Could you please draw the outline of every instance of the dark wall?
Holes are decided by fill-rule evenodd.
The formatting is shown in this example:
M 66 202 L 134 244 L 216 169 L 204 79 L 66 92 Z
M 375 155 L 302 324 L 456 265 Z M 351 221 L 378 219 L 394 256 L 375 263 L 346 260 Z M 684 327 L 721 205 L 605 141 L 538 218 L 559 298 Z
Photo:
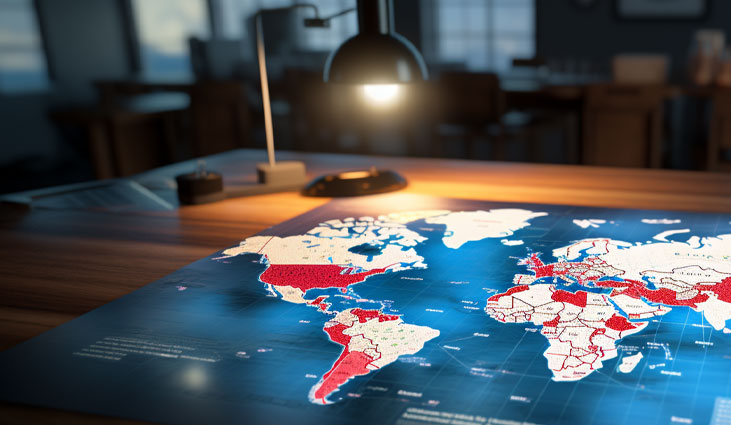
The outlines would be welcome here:
M 608 70 L 611 56 L 620 53 L 661 53 L 669 55 L 671 60 L 671 74 L 674 79 L 682 79 L 693 33 L 700 28 L 713 28 L 725 30 L 728 40 L 731 36 L 731 0 L 708 0 L 708 14 L 704 19 L 688 21 L 631 21 L 621 20 L 615 15 L 614 0 L 595 0 L 593 5 L 587 8 L 579 7 L 574 0 L 536 0 L 537 26 L 537 53 L 541 56 L 550 59 L 559 59 L 590 60 Z

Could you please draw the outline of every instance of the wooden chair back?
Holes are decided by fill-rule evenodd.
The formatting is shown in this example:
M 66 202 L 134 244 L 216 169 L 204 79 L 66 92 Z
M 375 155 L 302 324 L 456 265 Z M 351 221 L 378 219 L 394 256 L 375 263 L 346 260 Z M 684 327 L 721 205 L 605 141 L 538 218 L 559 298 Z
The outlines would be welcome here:
M 595 85 L 587 87 L 584 108 L 583 136 L 581 147 L 582 163 L 591 165 L 660 168 L 662 161 L 662 108 L 663 96 L 660 86 L 645 86 Z
M 208 82 L 198 82 L 191 88 L 191 114 L 193 135 L 192 142 L 193 156 L 203 156 L 243 147 L 252 146 L 252 141 L 250 133 L 250 115 L 246 95 L 246 87 L 243 82 L 233 81 L 212 81 Z
M 469 126 L 482 126 L 499 123 L 504 113 L 505 106 L 504 95 L 500 87 L 499 77 L 493 73 L 480 73 L 456 71 L 449 71 L 441 74 L 439 78 L 439 107 L 441 122 Z
M 323 81 L 323 75 L 321 70 L 309 70 L 298 68 L 287 68 L 284 74 L 283 94 L 290 105 L 290 119 L 293 142 L 292 148 L 298 150 L 327 150 L 333 143 L 333 111 L 331 93 L 331 87 Z
M 711 117 L 711 127 L 709 137 L 707 156 L 707 169 L 714 171 L 731 171 L 731 160 L 728 159 L 731 152 L 731 90 L 723 90 L 714 95 L 713 100 L 713 109 Z

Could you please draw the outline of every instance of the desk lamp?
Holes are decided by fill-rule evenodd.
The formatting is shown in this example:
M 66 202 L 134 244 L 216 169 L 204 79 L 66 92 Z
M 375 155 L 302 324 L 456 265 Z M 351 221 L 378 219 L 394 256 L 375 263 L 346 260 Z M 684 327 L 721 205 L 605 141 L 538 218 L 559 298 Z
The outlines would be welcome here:
M 262 15 L 266 12 L 292 10 L 298 8 L 309 8 L 315 11 L 315 17 L 303 20 L 306 27 L 328 27 L 331 20 L 357 9 L 359 33 L 346 41 L 328 57 L 324 72 L 324 82 L 329 83 L 356 85 L 361 86 L 365 98 L 375 105 L 388 104 L 398 96 L 401 84 L 426 81 L 427 71 L 423 58 L 410 42 L 393 31 L 392 4 L 390 0 L 357 0 L 357 8 L 344 10 L 328 17 L 320 17 L 316 6 L 308 3 L 300 3 L 281 8 L 261 9 L 255 16 L 257 53 L 262 94 L 268 162 L 257 164 L 258 184 L 223 190 L 221 176 L 215 173 L 199 172 L 178 176 L 179 196 L 184 203 L 199 203 L 226 198 L 289 190 L 302 187 L 305 181 L 305 165 L 298 161 L 277 162 L 275 156 L 272 117 L 267 74 L 262 21 Z M 363 195 L 388 192 L 406 187 L 406 179 L 394 171 L 374 168 L 368 170 L 358 170 L 322 176 L 307 184 L 302 193 L 306 195 L 334 197 Z M 214 198 L 209 197 L 213 190 Z
M 177 176 L 178 196 L 181 202 L 185 204 L 197 204 L 211 202 L 229 198 L 300 189 L 306 184 L 305 164 L 300 161 L 285 161 L 277 162 L 275 155 L 272 116 L 264 42 L 263 25 L 263 14 L 269 12 L 290 11 L 299 8 L 308 8 L 314 10 L 314 18 L 308 18 L 304 20 L 305 27 L 328 27 L 330 20 L 354 10 L 348 9 L 328 17 L 322 19 L 315 4 L 305 3 L 298 3 L 287 7 L 261 9 L 254 15 L 257 57 L 258 60 L 264 117 L 264 123 L 268 162 L 257 164 L 257 176 L 258 184 L 237 185 L 224 188 L 222 176 L 218 173 L 206 171 L 204 163 L 200 162 L 196 172 L 184 174 Z
M 364 97 L 371 103 L 377 106 L 390 103 L 398 96 L 401 84 L 421 82 L 427 79 L 427 70 L 422 56 L 410 42 L 393 31 L 393 16 L 391 0 L 357 0 L 357 6 L 359 33 L 346 41 L 328 57 L 324 72 L 324 79 L 326 83 L 357 85 L 362 86 Z M 406 186 L 406 179 L 393 170 L 380 170 L 373 168 L 369 170 L 361 170 L 322 176 L 309 183 L 302 193 L 311 196 L 354 196 L 388 192 L 400 189 Z
M 306 182 L 305 168 L 304 163 L 297 161 L 286 161 L 277 163 L 275 158 L 273 132 L 272 116 L 267 73 L 262 18 L 264 12 L 292 10 L 298 8 L 312 8 L 315 12 L 314 22 L 321 22 L 317 7 L 307 3 L 300 3 L 288 7 L 259 10 L 255 16 L 257 56 L 258 60 L 265 126 L 265 132 L 268 162 L 257 164 L 257 173 L 259 184 L 278 186 L 282 185 L 288 187 L 293 185 L 301 187 Z

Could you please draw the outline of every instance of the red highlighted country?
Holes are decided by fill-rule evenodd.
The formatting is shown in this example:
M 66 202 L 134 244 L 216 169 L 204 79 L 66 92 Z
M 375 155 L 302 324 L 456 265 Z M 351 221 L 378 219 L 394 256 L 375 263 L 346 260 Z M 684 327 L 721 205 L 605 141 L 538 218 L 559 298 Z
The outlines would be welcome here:
M 668 288 L 662 288 L 655 290 L 647 288 L 643 282 L 628 279 L 620 281 L 609 280 L 597 282 L 596 285 L 602 287 L 616 288 L 610 296 L 622 294 L 635 298 L 644 298 L 651 302 L 664 304 L 670 306 L 687 306 L 696 308 L 698 303 L 706 302 L 710 296 L 699 292 L 691 298 L 685 299 L 678 299 L 678 293 Z M 703 289 L 699 286 L 695 289 L 704 290 L 714 290 L 715 286 L 710 287 Z
M 559 278 L 570 282 L 572 277 L 581 285 L 587 285 L 595 281 L 608 274 L 614 276 L 622 272 L 610 266 L 604 261 L 596 257 L 590 257 L 580 262 L 560 262 L 548 264 L 544 264 L 537 254 L 531 254 L 531 256 L 521 261 L 521 265 L 527 265 L 530 270 L 534 273 L 535 279 L 539 279 L 548 277 Z
M 498 294 L 492 296 L 487 300 L 493 302 L 497 301 L 501 298 L 507 296 L 513 295 L 513 294 L 525 291 L 530 289 L 530 286 L 526 285 L 519 285 L 521 286 L 516 286 L 509 288 L 506 292 Z
M 524 264 L 527 264 L 534 273 L 537 280 L 544 277 L 549 277 L 554 276 L 554 269 L 553 265 L 545 265 L 540 259 L 537 254 L 532 254 L 529 258 L 525 260 Z
M 331 370 L 324 375 L 322 385 L 314 392 L 314 398 L 321 401 L 326 404 L 326 397 L 337 390 L 343 384 L 353 377 L 367 374 L 371 371 L 366 367 L 373 359 L 361 352 L 357 351 L 350 352 L 346 348 Z
M 323 302 L 329 297 L 325 296 L 321 296 L 312 301 L 308 302 L 308 305 L 310 305 L 318 307 L 320 311 L 327 311 L 331 304 Z
M 616 314 L 611 317 L 605 322 L 605 326 L 620 332 L 623 331 L 634 329 L 637 327 L 630 322 L 625 318 Z
M 714 292 L 719 300 L 727 303 L 731 303 L 731 277 L 724 279 L 720 282 L 714 285 L 697 285 L 695 289 L 702 291 L 710 291 Z
M 350 311 L 350 313 L 358 317 L 360 323 L 364 323 L 369 320 L 377 318 L 379 322 L 394 320 L 400 319 L 398 315 L 388 315 L 384 314 L 377 310 L 364 310 L 359 308 L 355 308 Z
M 271 284 L 275 286 L 289 286 L 300 289 L 304 292 L 310 289 L 317 288 L 345 288 L 350 285 L 362 282 L 371 275 L 384 273 L 387 268 L 380 268 L 362 272 L 352 273 L 347 272 L 352 268 L 329 264 L 325 265 L 307 264 L 270 264 L 266 270 L 260 276 L 260 280 L 265 283 Z
M 555 318 L 549 321 L 545 321 L 543 322 L 543 326 L 550 327 L 558 327 L 560 317 L 557 315 Z
M 566 302 L 575 305 L 579 307 L 586 307 L 587 303 L 587 292 L 583 291 L 578 291 L 575 293 L 568 292 L 563 290 L 556 290 L 551 297 L 552 300 L 562 302 Z

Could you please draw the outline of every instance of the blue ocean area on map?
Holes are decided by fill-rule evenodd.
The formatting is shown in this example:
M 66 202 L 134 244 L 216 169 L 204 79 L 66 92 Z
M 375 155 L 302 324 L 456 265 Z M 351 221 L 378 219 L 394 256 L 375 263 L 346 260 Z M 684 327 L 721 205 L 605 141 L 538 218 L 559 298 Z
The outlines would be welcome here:
M 563 281 L 556 274 L 538 278 L 526 286 L 549 285 L 571 293 L 603 294 L 629 325 L 647 322 L 647 327 L 616 340 L 617 355 L 601 362 L 599 367 L 577 380 L 557 379 L 544 354 L 551 348 L 541 326 L 528 320 L 518 323 L 502 322 L 486 312 L 489 298 L 521 288 L 513 282 L 517 275 L 532 275 L 526 259 L 534 255 L 546 264 L 558 262 L 553 253 L 578 241 L 596 238 L 628 242 L 628 246 L 661 242 L 654 238 L 665 230 L 686 229 L 690 232 L 667 235 L 668 242 L 731 234 L 730 215 L 485 202 L 404 195 L 388 195 L 363 199 L 335 201 L 261 233 L 265 236 L 300 236 L 328 220 L 425 210 L 474 211 L 514 208 L 547 214 L 531 218 L 508 236 L 468 240 L 456 249 L 444 245 L 449 225 L 431 223 L 428 217 L 407 222 L 404 227 L 424 238 L 414 245 L 398 248 L 403 252 L 412 247 L 425 264 L 403 263 L 404 270 L 379 272 L 345 287 L 312 288 L 303 292 L 304 302 L 287 301 L 283 288 L 262 281 L 271 259 L 256 253 L 229 255 L 217 252 L 115 301 L 0 354 L 0 400 L 172 424 L 284 423 L 351 424 L 369 423 L 411 425 L 434 423 L 633 424 L 731 424 L 720 411 L 731 396 L 731 331 L 714 329 L 699 311 L 675 304 L 666 314 L 642 318 L 630 317 L 620 299 L 607 296 L 623 289 L 599 283 L 621 283 L 623 276 L 603 276 L 586 285 L 572 276 Z M 342 380 L 326 397 L 314 396 L 345 349 L 326 329 L 348 309 L 378 310 L 380 327 L 397 316 L 405 324 L 436 330 L 411 352 Z M 376 261 L 398 237 L 388 237 L 377 243 L 360 243 L 344 251 Z M 642 353 L 628 371 L 620 371 L 623 361 Z M 601 226 L 580 226 L 574 220 L 603 220 Z M 595 255 L 586 249 L 570 261 L 581 262 Z M 656 291 L 659 280 L 644 277 L 647 290 Z M 678 224 L 647 224 L 642 219 L 661 218 Z M 365 271 L 356 265 L 343 274 Z M 660 303 L 646 299 L 649 307 L 662 307 Z

